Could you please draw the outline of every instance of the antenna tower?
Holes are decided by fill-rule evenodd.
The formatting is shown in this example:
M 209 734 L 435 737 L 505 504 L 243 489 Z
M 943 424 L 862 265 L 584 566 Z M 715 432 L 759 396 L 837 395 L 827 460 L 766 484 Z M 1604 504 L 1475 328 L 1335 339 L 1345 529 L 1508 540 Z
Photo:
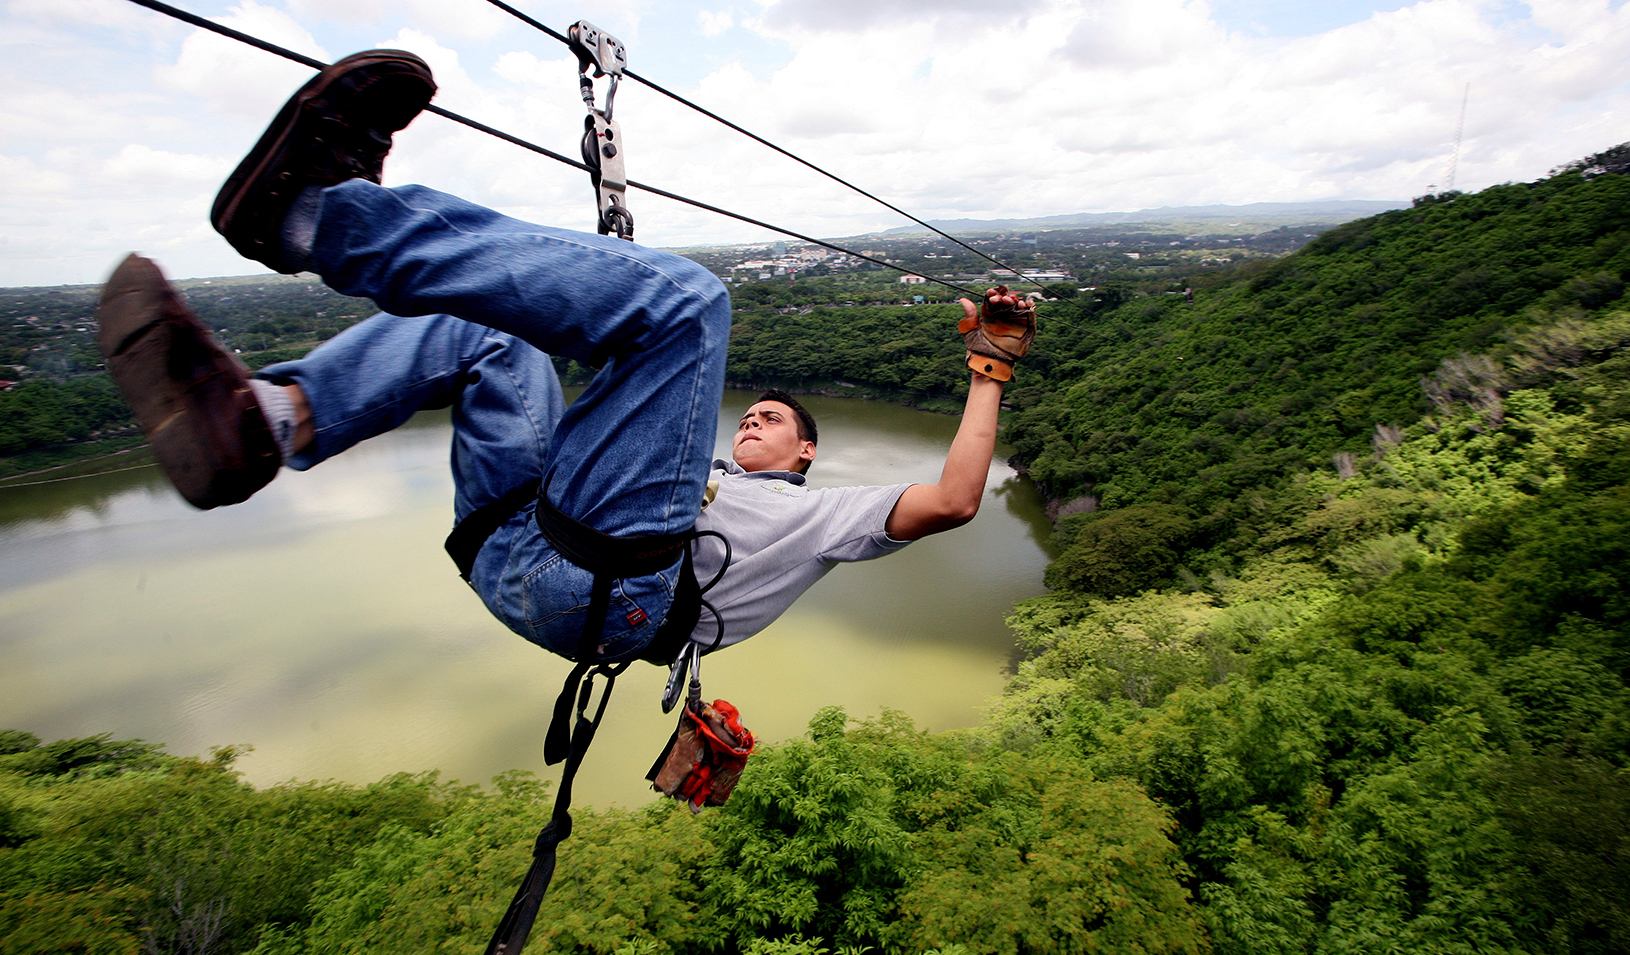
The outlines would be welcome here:
M 1446 192 L 1452 192 L 1454 188 L 1459 155 L 1461 149 L 1467 101 L 1469 97 L 1470 82 L 1467 82 L 1463 92 L 1463 97 L 1458 120 L 1454 147 L 1447 177 Z

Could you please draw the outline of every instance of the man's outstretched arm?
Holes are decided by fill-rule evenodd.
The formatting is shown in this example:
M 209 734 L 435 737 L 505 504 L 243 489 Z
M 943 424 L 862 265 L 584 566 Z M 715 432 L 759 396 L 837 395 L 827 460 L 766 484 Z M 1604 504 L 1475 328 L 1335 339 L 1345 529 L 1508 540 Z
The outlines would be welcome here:
M 976 371 L 973 375 L 961 423 L 949 451 L 939 483 L 910 486 L 898 500 L 886 523 L 886 531 L 891 539 L 909 541 L 958 527 L 970 521 L 978 513 L 994 450 L 1003 382 Z M 1004 319 L 1027 307 L 1004 287 L 986 292 L 986 314 Z M 971 324 L 978 324 L 979 312 L 971 301 L 962 299 L 966 317 L 961 327 L 967 333 Z M 1006 352 L 1005 374 L 1011 375 L 1011 358 L 1021 357 L 1028 348 L 1029 337 L 1024 338 L 1023 345 Z M 1029 318 L 1030 335 L 1034 328 L 1032 311 Z
M 885 524 L 890 539 L 907 541 L 959 527 L 972 519 L 979 509 L 994 449 L 1003 383 L 974 373 L 959 428 L 948 454 L 939 483 L 911 485 L 900 497 Z

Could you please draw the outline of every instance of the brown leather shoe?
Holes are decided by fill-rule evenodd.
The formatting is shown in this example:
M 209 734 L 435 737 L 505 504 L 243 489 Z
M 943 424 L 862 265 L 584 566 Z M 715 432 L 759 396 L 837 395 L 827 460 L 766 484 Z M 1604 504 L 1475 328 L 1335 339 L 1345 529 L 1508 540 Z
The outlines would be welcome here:
M 429 102 L 437 89 L 428 66 L 418 56 L 399 50 L 371 50 L 349 56 L 323 69 L 285 104 L 256 145 L 227 180 L 212 206 L 211 223 L 240 253 L 279 272 L 292 273 L 301 268 L 285 259 L 281 238 L 282 225 L 292 203 L 307 186 L 329 186 L 357 177 L 380 183 L 383 163 L 395 132 L 405 127 Z
M 172 483 L 187 501 L 202 510 L 243 501 L 272 480 L 281 465 L 280 452 L 248 383 L 249 370 L 212 338 L 151 260 L 132 254 L 112 274 L 103 291 L 98 312 L 98 341 L 109 371 L 122 392 Z

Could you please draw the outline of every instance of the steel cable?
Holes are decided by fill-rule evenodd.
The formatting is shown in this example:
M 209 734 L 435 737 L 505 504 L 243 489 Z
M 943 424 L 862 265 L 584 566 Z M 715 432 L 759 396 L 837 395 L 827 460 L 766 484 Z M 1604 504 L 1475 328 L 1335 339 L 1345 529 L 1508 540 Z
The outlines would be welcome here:
M 623 74 L 653 90 L 676 101 L 781 154 L 879 204 L 944 238 L 1044 291 L 1045 287 L 1040 283 L 1021 275 L 1019 271 L 891 203 L 682 96 L 625 67 Z M 566 45 L 570 46 L 570 40 L 555 30 L 501 0 L 486 1 Z
M 908 275 L 917 275 L 928 281 L 976 299 L 981 299 L 983 294 L 967 287 L 928 276 L 861 252 L 657 187 L 630 179 L 626 184 L 630 187 L 778 233 Z M 158 0 L 129 0 L 136 4 L 198 27 L 319 70 L 330 65 L 316 59 L 209 20 Z M 426 106 L 427 111 L 586 172 L 591 171 L 586 164 L 544 147 L 434 104 Z M 558 39 L 559 34 L 516 11 L 517 15 Z M 1080 326 L 1049 316 L 1050 321 L 1083 331 Z

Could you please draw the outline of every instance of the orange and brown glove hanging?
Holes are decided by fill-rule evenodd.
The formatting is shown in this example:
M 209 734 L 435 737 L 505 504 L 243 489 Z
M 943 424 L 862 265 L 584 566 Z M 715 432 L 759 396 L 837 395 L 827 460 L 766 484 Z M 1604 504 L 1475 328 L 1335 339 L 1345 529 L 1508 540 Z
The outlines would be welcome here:
M 1036 333 L 1036 312 L 1033 304 L 1023 297 L 1010 292 L 1006 285 L 987 290 L 976 316 L 971 314 L 958 324 L 968 350 L 967 366 L 975 372 L 1000 381 L 1010 381 L 1013 376 L 1013 364 L 1028 352 Z
M 678 727 L 667 748 L 647 776 L 653 782 L 653 789 L 688 804 L 693 813 L 699 813 L 704 806 L 723 806 L 730 796 L 750 756 L 756 749 L 756 738 L 742 724 L 738 710 L 727 701 L 717 700 L 710 706 L 698 700 L 686 703 Z

